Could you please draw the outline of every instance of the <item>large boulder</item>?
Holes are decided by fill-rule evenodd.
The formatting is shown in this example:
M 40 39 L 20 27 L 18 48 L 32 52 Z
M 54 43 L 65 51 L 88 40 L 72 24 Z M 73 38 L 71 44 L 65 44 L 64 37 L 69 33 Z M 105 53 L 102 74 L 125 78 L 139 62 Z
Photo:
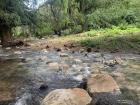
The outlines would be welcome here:
M 91 92 L 91 94 L 98 93 L 115 93 L 118 92 L 116 93 L 120 92 L 120 91 L 119 87 L 115 81 L 110 75 L 106 74 L 92 74 L 91 76 L 87 81 L 87 88 L 90 94 Z
M 92 101 L 90 105 L 119 105 L 119 102 L 118 104 L 120 97 L 119 99 L 120 91 L 119 87 L 115 81 L 111 76 L 106 73 L 104 74 L 92 74 L 90 78 L 87 81 L 87 89 L 89 93 L 90 93 L 92 97 Z
M 46 96 L 41 105 L 86 105 L 90 104 L 91 100 L 91 98 L 85 90 L 76 88 L 74 89 L 58 89 L 51 92 Z

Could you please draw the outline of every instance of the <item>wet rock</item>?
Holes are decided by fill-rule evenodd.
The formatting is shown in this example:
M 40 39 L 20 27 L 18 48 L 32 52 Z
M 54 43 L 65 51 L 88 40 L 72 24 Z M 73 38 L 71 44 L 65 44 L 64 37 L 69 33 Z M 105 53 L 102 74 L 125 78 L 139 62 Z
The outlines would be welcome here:
M 84 58 L 83 60 L 82 58 L 83 63 L 92 63 L 93 61 L 92 60 L 88 58 Z
M 32 58 L 28 57 L 27 59 L 26 57 L 26 61 L 32 61 Z
M 34 96 L 34 94 L 33 96 L 30 92 L 26 92 L 28 93 L 24 93 L 20 98 L 19 96 L 15 104 L 13 105 L 39 105 L 39 101 L 38 98 L 39 100 L 39 95 L 38 94 Z
M 46 49 L 41 50 L 45 53 L 49 52 L 46 50 L 48 49 Z
M 25 47 L 30 47 L 32 45 L 25 43 L 24 44 Z
M 70 43 L 69 48 L 73 48 L 77 46 L 73 44 L 71 44 Z
M 46 84 L 42 84 L 39 89 L 42 91 L 46 90 L 47 88 L 48 90 L 48 85 Z
M 17 41 L 16 43 L 15 41 L 15 46 L 23 46 L 25 43 L 22 41 Z
M 45 40 L 45 38 L 40 38 L 43 40 Z
M 53 61 L 49 60 L 45 63 L 48 64 L 53 63 Z
M 88 53 L 85 53 L 84 56 L 87 57 L 88 57 Z
M 86 50 L 84 49 L 80 49 L 80 51 L 78 52 L 82 53 Z
M 73 44 L 68 44 L 63 46 L 71 49 L 77 46 Z
M 80 70 L 80 71 L 84 77 L 85 78 L 89 77 L 90 73 L 91 75 L 90 67 L 85 67 Z
M 61 52 L 63 50 L 61 48 L 57 48 L 55 49 L 57 52 Z
M 4 49 L 9 50 L 12 49 L 10 48 L 12 47 L 8 47 Z
M 119 49 L 115 49 L 110 52 L 111 53 L 116 53 L 120 51 Z
M 91 98 L 85 90 L 76 88 L 74 89 L 58 89 L 51 92 L 46 96 L 41 105 L 87 105 L 91 102 Z
M 104 64 L 100 63 L 93 63 L 89 66 L 91 67 L 91 71 L 94 73 L 100 73 L 98 72 L 104 70 L 105 67 Z
M 79 65 L 74 64 L 73 66 L 72 64 L 72 71 L 77 72 L 81 71 L 81 70 L 83 67 Z
M 96 52 L 100 52 L 98 48 L 97 50 L 93 51 Z
M 115 57 L 114 62 L 116 64 L 122 64 L 123 62 L 123 60 L 119 57 Z
M 90 94 L 99 93 L 115 93 L 115 94 L 120 92 L 120 91 L 119 87 L 115 81 L 110 75 L 106 74 L 92 74 L 91 76 L 87 81 L 87 90 L 88 90 Z
M 90 55 L 94 58 L 99 58 L 103 56 L 103 54 L 99 53 L 95 53 Z
M 27 62 L 25 58 L 22 58 L 21 61 L 22 63 L 26 63 Z
M 64 45 L 64 47 L 69 47 L 66 45 Z
M 63 49 L 69 51 L 71 50 L 68 48 Z
M 77 81 L 83 81 L 84 77 L 83 75 L 76 75 L 78 76 L 74 76 L 73 79 Z
M 79 59 L 74 59 L 74 63 L 77 64 L 81 64 L 83 62 Z
M 8 46 L 7 44 L 7 47 L 11 47 L 24 46 L 26 47 L 31 46 L 23 41 L 19 40 L 20 41 L 10 42 Z
M 110 93 L 97 93 L 99 94 L 94 94 L 92 97 L 93 100 L 92 101 L 90 105 L 123 105 L 119 103 L 120 99 L 119 95 L 115 95 Z
M 89 67 L 82 68 L 81 66 L 80 68 L 76 68 L 72 70 L 73 72 L 72 71 L 73 75 L 73 79 L 77 81 L 83 81 L 83 79 L 89 77 L 90 72 L 88 68 Z M 78 66 L 77 65 L 77 67 L 78 67 Z
M 111 75 L 117 80 L 124 81 L 125 79 L 125 75 L 122 73 L 116 72 L 111 73 Z
M 50 48 L 47 44 L 46 49 Z
M 139 53 L 136 54 L 140 55 L 140 51 Z
M 58 70 L 59 68 L 59 64 L 56 62 L 51 62 L 53 63 L 49 63 L 48 66 L 51 70 L 52 69 Z
M 74 51 L 70 52 L 73 54 L 76 52 Z
M 99 70 L 99 69 L 95 69 L 90 72 L 93 74 L 97 74 L 102 72 Z
M 92 97 L 92 101 L 90 105 L 119 105 L 119 104 L 118 101 L 119 103 L 120 93 L 121 95 L 119 87 L 115 81 L 110 75 L 106 74 L 92 74 L 90 78 L 87 81 L 87 89 L 89 93 L 90 93 Z
M 68 65 L 64 63 L 62 64 L 60 64 L 59 67 L 65 74 L 69 69 L 70 68 L 69 65 Z
M 140 105 L 140 101 L 139 96 L 136 90 L 130 89 L 126 87 L 122 87 L 121 90 L 121 91 L 123 94 L 122 93 L 123 100 L 120 102 L 124 105 L 124 104 L 127 105 Z
M 25 60 L 25 62 L 27 61 L 23 58 L 9 58 L 7 59 L 0 59 L 0 62 L 5 63 L 16 62 L 20 62 L 24 63 Z
M 20 51 L 15 51 L 14 54 L 19 54 L 19 55 L 23 53 Z
M 92 52 L 92 48 L 87 48 L 87 52 L 89 53 Z
M 59 53 L 60 57 L 68 57 L 69 55 L 65 53 L 60 53 L 60 55 Z
M 117 57 L 114 58 L 116 59 L 105 61 L 104 64 L 110 66 L 110 67 L 114 67 L 116 65 L 124 63 L 123 62 L 121 58 Z
M 87 88 L 87 79 L 83 79 L 83 81 L 76 87 L 84 89 L 85 91 Z

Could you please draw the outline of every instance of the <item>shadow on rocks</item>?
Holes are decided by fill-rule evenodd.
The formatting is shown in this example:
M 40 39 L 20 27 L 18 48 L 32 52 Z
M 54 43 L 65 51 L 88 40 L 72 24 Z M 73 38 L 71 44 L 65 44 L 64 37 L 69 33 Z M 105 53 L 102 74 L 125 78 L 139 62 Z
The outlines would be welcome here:
M 93 100 L 92 101 L 90 104 L 91 105 L 119 105 L 119 95 L 115 95 L 111 93 L 95 93 L 92 97 Z
M 0 101 L 0 105 L 11 105 L 9 104 L 15 101 L 13 100 L 9 100 L 7 101 Z
M 92 100 L 90 104 L 88 105 L 140 105 L 138 102 L 138 101 L 132 99 L 132 98 L 130 100 L 130 96 L 131 97 L 135 98 L 134 97 L 136 98 L 136 96 L 134 96 L 134 94 L 130 91 L 123 90 L 121 91 L 125 91 L 125 93 L 121 92 L 123 93 L 119 95 L 110 93 L 96 93 L 93 95 L 92 96 Z M 127 97 L 126 95 L 127 93 Z

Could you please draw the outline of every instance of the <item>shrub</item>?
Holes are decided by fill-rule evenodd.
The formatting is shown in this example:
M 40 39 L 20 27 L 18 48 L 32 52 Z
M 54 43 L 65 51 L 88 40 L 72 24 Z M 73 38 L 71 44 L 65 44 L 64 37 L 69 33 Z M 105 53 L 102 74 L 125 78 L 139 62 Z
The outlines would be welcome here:
M 72 28 L 72 33 L 76 33 L 74 34 L 82 32 L 82 28 L 81 25 L 77 25 L 73 27 Z
M 95 11 L 88 15 L 88 24 L 90 29 L 107 28 L 111 28 L 113 26 L 120 26 L 121 29 L 125 29 L 128 24 L 133 24 L 137 23 L 135 22 L 140 23 L 140 12 L 139 12 L 137 7 L 132 8 L 128 2 L 124 2 L 117 1 L 113 3 L 107 7 L 105 8 L 97 8 Z

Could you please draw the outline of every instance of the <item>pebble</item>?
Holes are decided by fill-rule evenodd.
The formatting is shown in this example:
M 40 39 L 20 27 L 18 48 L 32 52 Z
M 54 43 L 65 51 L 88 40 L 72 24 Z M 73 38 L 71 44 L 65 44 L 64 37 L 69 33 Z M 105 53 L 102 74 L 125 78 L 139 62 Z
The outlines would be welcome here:
M 23 53 L 20 51 L 15 51 L 14 54 L 19 54 L 19 55 Z
M 74 59 L 74 63 L 77 64 L 79 64 L 83 62 L 79 59 Z
M 65 53 L 60 53 L 60 55 L 59 53 L 60 57 L 68 57 L 69 55 Z
M 11 48 L 12 47 L 7 47 L 6 50 L 10 50 Z

